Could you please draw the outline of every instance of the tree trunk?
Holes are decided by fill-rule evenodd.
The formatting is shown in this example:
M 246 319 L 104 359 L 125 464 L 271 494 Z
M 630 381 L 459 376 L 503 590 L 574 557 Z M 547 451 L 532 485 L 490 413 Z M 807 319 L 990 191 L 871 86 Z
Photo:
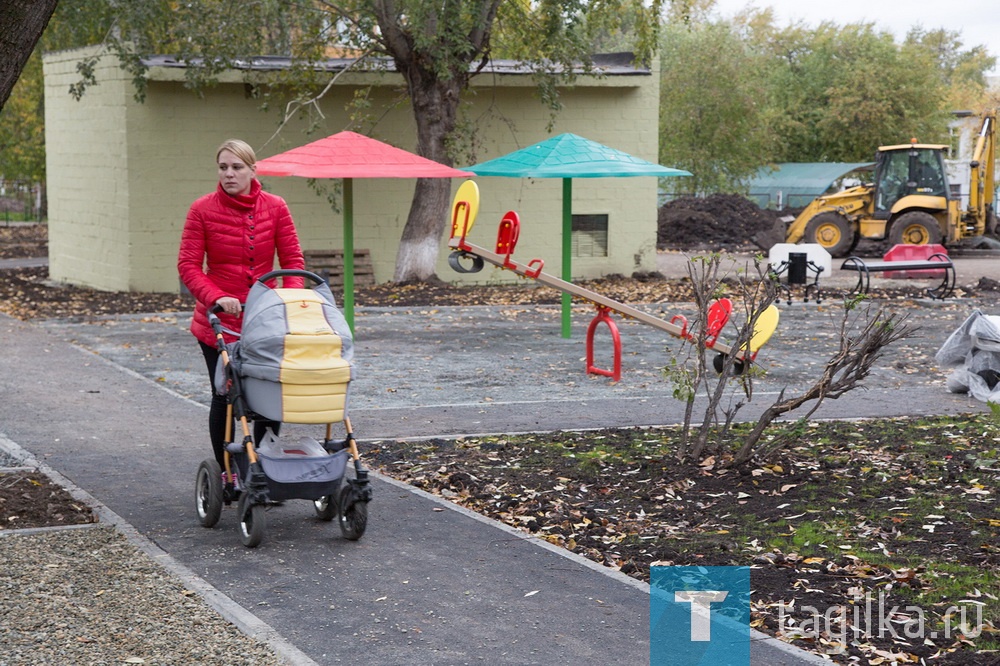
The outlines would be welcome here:
M 470 63 L 481 58 L 488 46 L 492 27 L 502 0 L 465 0 L 461 3 L 426 3 L 418 21 L 407 14 L 406 3 L 398 3 L 393 0 L 374 0 L 371 6 L 380 29 L 380 41 L 406 82 L 417 130 L 417 154 L 451 167 L 452 160 L 447 151 L 446 141 L 455 128 L 462 91 L 467 87 L 470 77 Z M 434 280 L 438 257 L 443 243 L 443 232 L 448 220 L 450 179 L 418 179 L 411 208 L 401 237 L 394 276 L 396 282 Z
M 6 0 L 0 4 L 0 110 L 4 106 L 21 72 L 43 32 L 59 0 Z
M 444 240 L 443 233 L 448 221 L 448 211 L 450 203 L 451 179 L 445 178 L 417 179 L 412 203 L 400 242 L 393 279 L 397 282 L 418 281 L 430 281 L 436 279 L 436 264 Z M 455 127 L 462 83 L 456 78 L 444 80 L 413 68 L 405 74 L 408 82 L 416 124 L 418 142 L 417 151 L 419 155 L 452 167 L 452 161 L 446 150 L 446 139 Z
M 418 179 L 407 221 L 402 233 L 395 266 L 394 281 L 398 282 L 419 281 L 423 282 L 436 280 L 436 265 L 443 241 L 443 232 L 446 222 L 450 191 L 450 179 L 438 178 L 434 179 Z

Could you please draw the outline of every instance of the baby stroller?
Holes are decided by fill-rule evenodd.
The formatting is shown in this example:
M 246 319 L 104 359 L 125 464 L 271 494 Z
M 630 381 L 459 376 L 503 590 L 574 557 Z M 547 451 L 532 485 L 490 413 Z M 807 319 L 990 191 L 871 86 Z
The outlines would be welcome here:
M 362 465 L 346 408 L 352 370 L 353 344 L 351 333 L 326 281 L 315 273 L 299 270 L 275 270 L 261 277 L 250 290 L 244 308 L 241 339 L 226 346 L 223 328 L 215 307 L 208 313 L 221 357 L 216 376 L 216 391 L 227 396 L 228 414 L 224 471 L 213 457 L 202 462 L 196 476 L 196 512 L 203 527 L 212 528 L 220 519 L 223 506 L 237 502 L 241 541 L 248 548 L 256 547 L 264 537 L 266 507 L 291 499 L 313 500 L 317 518 L 328 522 L 338 517 L 342 535 L 349 540 L 359 540 L 367 526 L 367 504 L 373 498 L 366 468 Z M 269 429 L 260 442 L 254 442 L 249 423 L 257 419 L 304 424 L 327 424 L 323 442 L 307 437 L 285 442 Z M 315 284 L 310 288 L 270 288 L 267 281 L 295 275 Z M 347 437 L 341 441 L 332 440 L 332 424 L 343 421 Z M 243 440 L 234 442 L 232 429 L 234 418 L 240 425 Z M 346 478 L 348 458 L 353 461 L 354 478 Z

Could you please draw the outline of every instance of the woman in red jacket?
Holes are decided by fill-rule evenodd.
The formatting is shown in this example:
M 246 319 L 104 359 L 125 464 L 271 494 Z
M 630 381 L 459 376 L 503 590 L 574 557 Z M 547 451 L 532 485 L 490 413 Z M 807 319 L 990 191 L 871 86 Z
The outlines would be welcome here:
M 213 388 L 209 419 L 209 433 L 216 459 L 223 465 L 227 407 L 226 397 L 215 392 L 213 379 L 219 356 L 215 343 L 215 335 L 207 319 L 207 309 L 216 305 L 221 309 L 220 319 L 224 327 L 238 333 L 241 329 L 241 309 L 249 290 L 258 278 L 274 269 L 275 255 L 281 269 L 304 269 L 304 259 L 290 212 L 283 198 L 263 191 L 255 175 L 256 158 L 253 149 L 243 141 L 232 139 L 221 144 L 216 153 L 219 181 L 215 191 L 199 198 L 191 205 L 183 228 L 178 259 L 178 269 L 181 280 L 197 300 L 190 330 L 198 341 L 205 359 Z M 257 421 L 254 425 L 255 440 L 259 442 L 269 425 L 277 434 L 278 422 Z M 302 278 L 290 277 L 283 282 L 285 287 L 302 287 Z M 226 342 L 232 342 L 234 337 L 226 334 Z

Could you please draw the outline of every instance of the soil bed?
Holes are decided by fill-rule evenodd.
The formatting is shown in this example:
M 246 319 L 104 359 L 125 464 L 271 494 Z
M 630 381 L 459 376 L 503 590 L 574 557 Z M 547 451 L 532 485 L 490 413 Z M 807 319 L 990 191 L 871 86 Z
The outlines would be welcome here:
M 43 474 L 32 471 L 0 472 L 0 529 L 19 529 L 91 523 L 97 520 L 90 508 L 77 500 L 59 486 L 55 485 Z
M 726 469 L 710 458 L 701 464 L 678 464 L 674 455 L 679 431 L 669 428 L 546 433 L 529 436 L 376 443 L 364 456 L 384 473 L 516 527 L 646 582 L 652 565 L 751 566 L 754 627 L 844 663 L 897 663 L 1000 664 L 994 627 L 1000 616 L 996 594 L 1000 561 L 1000 520 L 996 508 L 1000 426 L 987 418 L 971 417 L 967 420 L 877 420 L 861 423 L 813 423 L 785 454 L 740 470 Z M 899 636 L 879 635 L 878 616 L 871 616 L 872 635 L 855 635 L 845 622 L 871 598 L 877 608 L 881 597 L 884 608 L 899 607 L 890 626 Z M 981 601 L 984 632 L 962 633 L 946 609 L 964 607 L 971 623 Z M 924 610 L 924 635 L 918 638 L 914 606 Z M 835 621 L 812 622 L 814 612 Z

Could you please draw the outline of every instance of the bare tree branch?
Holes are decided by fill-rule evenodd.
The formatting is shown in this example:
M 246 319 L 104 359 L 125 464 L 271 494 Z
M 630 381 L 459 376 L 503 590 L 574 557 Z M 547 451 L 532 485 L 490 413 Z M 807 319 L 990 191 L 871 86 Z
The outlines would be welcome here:
M 336 73 L 319 93 L 307 99 L 296 99 L 289 102 L 286 106 L 284 115 L 276 130 L 261 147 L 265 147 L 278 136 L 286 124 L 297 114 L 303 109 L 310 106 L 321 118 L 325 118 L 319 103 L 339 79 L 343 75 L 369 54 L 365 53 L 351 61 L 340 71 Z
M 918 329 L 907 322 L 907 315 L 887 311 L 881 304 L 873 312 L 871 304 L 859 311 L 848 302 L 840 326 L 840 340 L 838 352 L 826 363 L 819 379 L 806 392 L 785 400 L 782 392 L 778 400 L 766 409 L 733 458 L 731 465 L 738 466 L 747 462 L 757 451 L 758 444 L 765 430 L 777 417 L 801 407 L 811 401 L 816 401 L 802 418 L 807 420 L 826 399 L 835 399 L 853 389 L 861 387 L 861 382 L 868 377 L 875 364 L 883 355 L 887 347 L 912 335 Z M 853 332 L 852 324 L 860 323 L 860 330 Z M 772 452 L 778 447 L 772 445 Z

